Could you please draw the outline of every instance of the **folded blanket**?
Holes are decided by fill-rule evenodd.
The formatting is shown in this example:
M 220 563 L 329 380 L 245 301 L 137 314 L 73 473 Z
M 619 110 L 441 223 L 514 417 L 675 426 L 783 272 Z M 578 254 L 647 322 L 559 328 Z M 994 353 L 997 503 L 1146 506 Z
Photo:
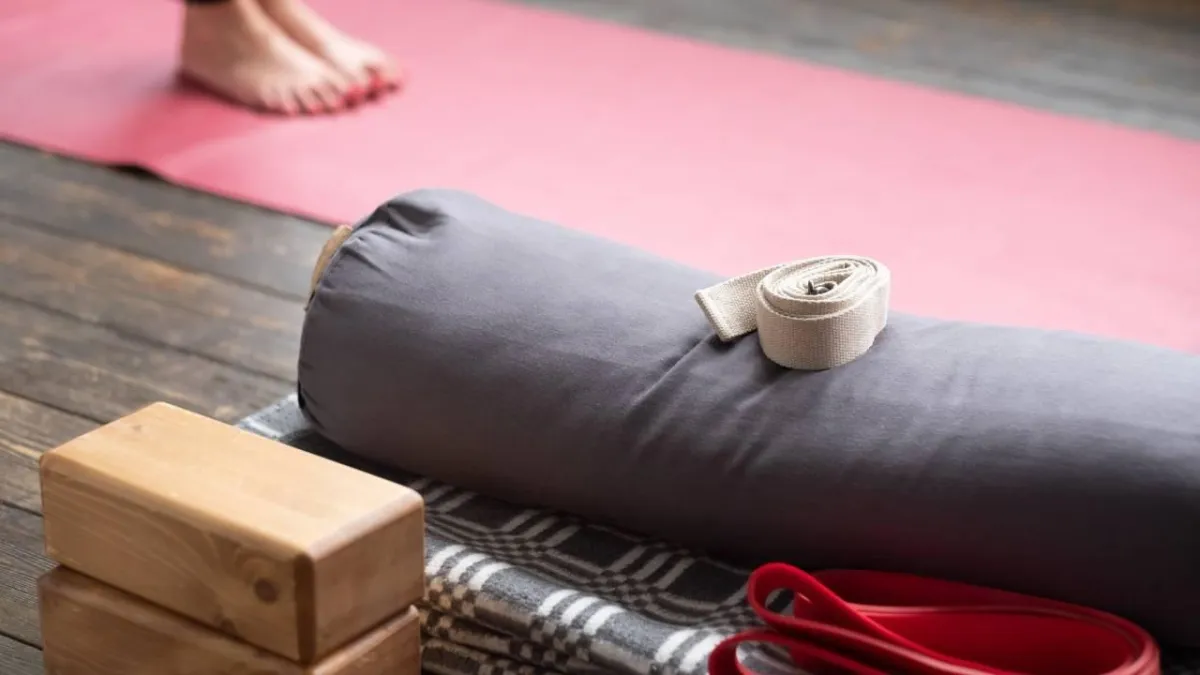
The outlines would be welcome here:
M 241 421 L 240 428 L 398 480 L 418 490 L 427 502 L 427 595 L 420 608 L 424 636 L 423 669 L 437 675 L 519 675 L 612 673 L 616 675 L 700 675 L 706 672 L 708 654 L 719 640 L 758 623 L 744 601 L 748 570 L 689 552 L 676 546 L 554 512 L 520 507 L 424 478 L 362 462 L 318 434 L 300 410 L 294 395 Z M 1162 675 L 1200 675 L 1200 651 L 1165 649 Z M 792 673 L 779 654 L 754 649 L 747 656 L 748 664 L 763 673 Z M 787 611 L 786 597 L 773 602 L 773 609 Z

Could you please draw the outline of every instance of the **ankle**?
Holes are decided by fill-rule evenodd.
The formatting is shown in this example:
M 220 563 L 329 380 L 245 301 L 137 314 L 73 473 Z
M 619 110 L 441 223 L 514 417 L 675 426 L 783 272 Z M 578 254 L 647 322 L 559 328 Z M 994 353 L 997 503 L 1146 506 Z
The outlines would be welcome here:
M 274 16 L 282 14 L 293 15 L 300 13 L 315 13 L 305 4 L 300 0 L 252 0 L 257 4 L 260 9 L 269 15 Z
M 278 32 L 269 19 L 252 0 L 229 0 L 217 3 L 189 3 L 185 10 L 183 27 L 179 49 L 179 55 L 185 66 L 203 63 L 210 65 L 220 63 L 228 64 L 260 52 L 275 39 L 274 34 Z
M 187 3 L 184 12 L 184 35 L 206 36 L 214 34 L 226 37 L 231 35 L 246 34 L 254 35 L 265 34 L 270 28 L 269 20 L 255 0 L 228 0 L 224 2 L 204 3 Z

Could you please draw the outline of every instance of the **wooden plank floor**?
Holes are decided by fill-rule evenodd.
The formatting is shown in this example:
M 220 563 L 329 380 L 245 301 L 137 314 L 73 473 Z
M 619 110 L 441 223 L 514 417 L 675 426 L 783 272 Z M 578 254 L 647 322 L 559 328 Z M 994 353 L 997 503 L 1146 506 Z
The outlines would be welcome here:
M 23 675 L 42 673 L 34 580 L 49 564 L 42 554 L 36 461 L 42 452 L 104 422 L 155 400 L 164 400 L 231 422 L 291 390 L 303 303 L 311 265 L 329 230 L 324 226 L 168 186 L 154 180 L 56 158 L 29 149 L 0 145 L 0 674 Z M 845 0 L 530 0 L 616 20 L 789 54 L 816 61 L 1200 139 L 1200 5 L 1191 2 L 1097 0 L 1087 1 Z
M 37 459 L 43 451 L 154 400 L 163 400 L 231 422 L 291 391 L 303 300 L 313 260 L 329 232 L 328 227 L 269 213 L 113 171 L 55 158 L 31 150 L 0 145 L 0 674 L 29 675 L 41 672 L 34 579 L 50 565 L 42 555 Z

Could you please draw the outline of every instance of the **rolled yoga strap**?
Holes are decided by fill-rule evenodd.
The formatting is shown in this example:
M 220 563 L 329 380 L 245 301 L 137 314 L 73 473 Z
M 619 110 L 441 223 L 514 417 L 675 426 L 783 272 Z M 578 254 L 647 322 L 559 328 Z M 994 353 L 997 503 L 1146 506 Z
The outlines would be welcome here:
M 831 571 L 811 575 L 788 565 L 776 563 L 763 566 L 751 575 L 748 588 L 749 603 L 769 628 L 744 632 L 722 641 L 709 656 L 709 675 L 754 675 L 738 661 L 737 648 L 742 643 L 768 643 L 784 647 L 798 666 L 812 672 L 833 672 L 857 675 L 1159 675 L 1159 649 L 1148 633 L 1124 619 L 1087 608 L 986 588 L 902 574 L 861 571 Z M 793 593 L 794 615 L 785 615 L 768 609 L 768 598 L 777 589 Z
M 891 272 L 876 260 L 855 256 L 827 256 L 811 258 L 769 268 L 731 279 L 697 292 L 695 298 L 720 339 L 727 342 L 757 330 L 763 354 L 780 366 L 803 370 L 824 370 L 849 363 L 868 351 L 887 322 Z

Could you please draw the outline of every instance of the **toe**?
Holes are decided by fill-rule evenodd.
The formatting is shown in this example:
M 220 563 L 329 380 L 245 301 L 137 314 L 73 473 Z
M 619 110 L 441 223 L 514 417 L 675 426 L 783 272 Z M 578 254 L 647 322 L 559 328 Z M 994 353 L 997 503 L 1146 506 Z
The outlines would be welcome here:
M 352 107 L 358 104 L 365 96 L 365 94 L 352 78 L 349 77 L 337 70 L 333 70 L 329 79 L 345 107 Z
M 386 59 L 381 60 L 367 64 L 366 68 L 370 78 L 373 83 L 379 90 L 390 91 L 398 89 L 401 85 L 403 80 L 400 70 L 394 63 Z
M 303 111 L 297 98 L 292 90 L 280 88 L 277 92 L 279 98 L 281 109 L 287 116 L 294 116 L 302 113 Z
M 350 73 L 346 76 L 347 88 L 347 98 L 356 104 L 369 98 L 374 92 L 370 74 L 364 70 L 360 70 Z
M 376 97 L 384 91 L 386 87 L 379 77 L 366 65 L 361 65 L 355 70 L 352 80 L 361 92 L 364 99 L 372 99 Z
M 356 105 L 369 97 L 371 92 L 369 76 L 361 69 L 356 70 L 332 66 L 330 74 L 325 78 L 337 88 L 341 96 L 348 106 Z
M 324 105 L 315 91 L 312 87 L 305 84 L 299 84 L 293 91 L 293 96 L 302 112 L 311 115 L 319 114 L 325 111 Z
M 313 87 L 313 91 L 327 112 L 336 112 L 345 108 L 347 104 L 344 90 L 337 82 L 332 79 L 327 79 L 316 83 Z
M 278 87 L 272 87 L 261 93 L 261 105 L 267 110 L 275 113 L 287 115 L 294 115 L 296 112 L 296 104 L 294 100 L 287 91 Z
M 379 74 L 394 87 L 397 88 L 403 86 L 406 76 L 404 69 L 391 59 L 386 57 L 382 57 L 377 66 Z

